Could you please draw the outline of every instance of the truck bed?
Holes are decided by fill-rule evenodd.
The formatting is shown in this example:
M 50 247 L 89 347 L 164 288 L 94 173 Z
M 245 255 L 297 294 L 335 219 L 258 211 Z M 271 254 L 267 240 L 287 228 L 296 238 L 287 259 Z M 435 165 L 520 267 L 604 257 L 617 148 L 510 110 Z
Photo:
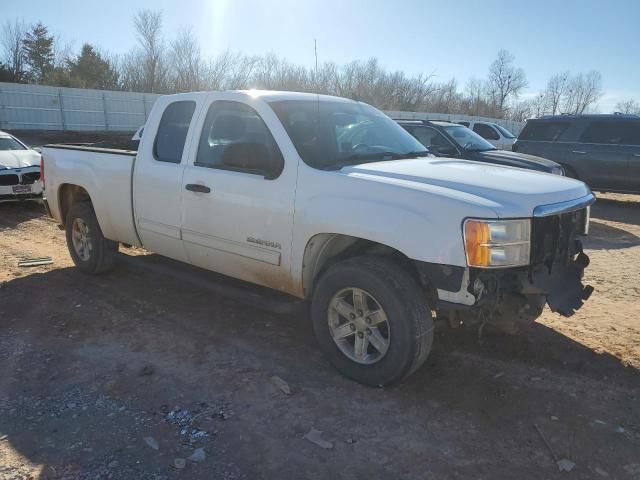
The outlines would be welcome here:
M 45 195 L 52 215 L 60 224 L 64 224 L 64 192 L 70 187 L 84 189 L 90 196 L 100 226 L 106 238 L 138 246 L 139 240 L 135 229 L 132 204 L 132 174 L 136 151 L 122 148 L 107 148 L 106 142 L 101 142 L 99 147 L 95 144 L 50 144 L 42 147 L 45 170 Z

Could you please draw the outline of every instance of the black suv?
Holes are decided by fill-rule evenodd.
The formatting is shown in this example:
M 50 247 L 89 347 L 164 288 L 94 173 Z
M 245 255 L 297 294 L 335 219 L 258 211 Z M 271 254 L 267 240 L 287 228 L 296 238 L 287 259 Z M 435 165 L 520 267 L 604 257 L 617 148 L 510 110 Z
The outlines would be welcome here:
M 556 163 L 547 159 L 503 150 L 499 150 L 477 134 L 468 128 L 456 123 L 434 120 L 395 120 L 399 124 L 427 148 L 429 152 L 437 156 L 449 157 L 535 170 L 548 173 L 563 175 L 562 167 Z
M 537 155 L 556 161 L 564 167 L 566 175 L 582 180 L 594 190 L 627 193 L 640 193 L 640 117 L 635 115 L 609 114 L 592 115 L 571 115 L 549 116 L 528 121 L 512 148 L 514 151 Z

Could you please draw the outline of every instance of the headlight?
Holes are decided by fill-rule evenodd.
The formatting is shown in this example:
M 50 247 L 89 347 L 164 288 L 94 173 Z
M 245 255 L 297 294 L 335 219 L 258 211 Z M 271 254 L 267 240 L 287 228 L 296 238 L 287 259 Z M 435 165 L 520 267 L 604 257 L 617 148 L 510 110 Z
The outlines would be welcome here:
M 564 176 L 565 174 L 564 170 L 561 166 L 559 167 L 554 167 L 551 171 L 552 174 Z
M 508 267 L 528 265 L 530 257 L 530 239 L 531 223 L 529 219 L 507 220 L 491 220 L 467 219 L 464 223 L 464 239 L 467 262 L 470 267 L 492 268 L 499 267 Z

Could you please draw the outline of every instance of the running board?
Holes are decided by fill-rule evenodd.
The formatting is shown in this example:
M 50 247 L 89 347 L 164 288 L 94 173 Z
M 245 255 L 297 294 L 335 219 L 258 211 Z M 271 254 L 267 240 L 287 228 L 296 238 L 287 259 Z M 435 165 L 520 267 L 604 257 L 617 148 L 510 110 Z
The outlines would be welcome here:
M 188 283 L 200 289 L 204 289 L 247 305 L 276 314 L 299 314 L 306 311 L 307 302 L 299 298 L 261 286 L 246 282 L 155 254 L 134 256 L 119 252 L 117 256 L 119 262 L 138 269 L 144 270 L 175 279 L 182 283 Z

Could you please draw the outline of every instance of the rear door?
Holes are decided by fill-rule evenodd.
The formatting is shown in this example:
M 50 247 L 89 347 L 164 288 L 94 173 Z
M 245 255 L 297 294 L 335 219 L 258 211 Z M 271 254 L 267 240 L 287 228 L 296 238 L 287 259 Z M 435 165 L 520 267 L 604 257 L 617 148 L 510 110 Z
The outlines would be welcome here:
M 623 189 L 627 183 L 627 179 L 630 157 L 630 149 L 625 144 L 625 140 L 627 125 L 626 119 L 606 118 L 600 119 L 591 119 L 582 132 L 577 143 L 573 145 L 571 152 L 574 162 L 581 172 L 580 178 L 595 189 Z
M 625 138 L 625 144 L 628 144 L 629 154 L 628 173 L 626 176 L 626 180 L 624 190 L 637 193 L 640 193 L 640 120 L 634 120 L 628 120 L 628 126 Z
M 133 197 L 136 226 L 141 240 L 144 247 L 154 252 L 182 261 L 187 261 L 180 234 L 181 218 L 180 202 L 182 194 L 182 177 L 186 158 L 185 151 L 188 138 L 193 126 L 192 120 L 196 114 L 197 103 L 193 98 L 186 100 L 170 100 L 159 98 L 157 108 L 162 108 L 162 103 L 167 102 L 160 118 L 151 118 L 141 142 L 135 165 Z M 156 132 L 155 138 L 150 132 Z
M 196 138 L 192 145 L 182 181 L 182 237 L 190 263 L 227 275 L 283 291 L 291 291 L 290 260 L 297 164 L 290 162 L 285 165 L 281 151 L 271 132 L 273 128 L 281 128 L 280 139 L 285 134 L 273 111 L 262 102 L 245 103 L 236 96 L 213 94 L 201 116 Z

